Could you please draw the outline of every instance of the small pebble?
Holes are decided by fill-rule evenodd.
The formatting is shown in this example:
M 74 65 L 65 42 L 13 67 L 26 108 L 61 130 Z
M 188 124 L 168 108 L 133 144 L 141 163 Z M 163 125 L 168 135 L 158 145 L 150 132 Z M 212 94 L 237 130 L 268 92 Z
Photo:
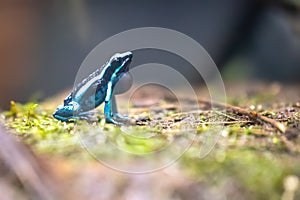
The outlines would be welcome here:
M 250 108 L 251 110 L 255 110 L 256 107 L 253 105 L 251 105 Z
M 290 176 L 285 177 L 284 182 L 284 187 L 286 191 L 290 191 L 292 192 L 296 191 L 299 187 L 299 178 L 297 176 L 293 175 L 288 175 Z
M 223 130 L 222 129 L 221 134 L 223 137 L 228 137 L 229 133 L 227 130 Z
M 260 104 L 257 106 L 257 110 L 259 111 L 262 111 L 263 106 Z

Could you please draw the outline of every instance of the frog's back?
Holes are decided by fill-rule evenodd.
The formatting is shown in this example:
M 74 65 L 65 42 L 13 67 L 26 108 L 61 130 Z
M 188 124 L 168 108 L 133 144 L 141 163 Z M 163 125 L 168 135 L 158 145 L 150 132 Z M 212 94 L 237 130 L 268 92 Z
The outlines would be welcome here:
M 106 64 L 102 66 L 96 70 L 87 77 L 84 79 L 79 83 L 73 89 L 72 93 L 75 95 L 79 93 L 82 88 L 91 82 L 91 83 L 94 82 L 93 79 L 99 80 L 103 79 L 103 74 L 101 77 L 101 73 L 104 72 L 105 68 L 106 68 Z
M 105 77 L 105 73 L 104 73 L 107 67 L 107 64 L 101 67 L 92 73 L 75 87 L 72 92 L 72 97 L 73 101 L 78 102 L 81 107 L 82 111 L 86 111 L 91 110 L 100 105 L 105 99 L 107 87 L 108 80 Z

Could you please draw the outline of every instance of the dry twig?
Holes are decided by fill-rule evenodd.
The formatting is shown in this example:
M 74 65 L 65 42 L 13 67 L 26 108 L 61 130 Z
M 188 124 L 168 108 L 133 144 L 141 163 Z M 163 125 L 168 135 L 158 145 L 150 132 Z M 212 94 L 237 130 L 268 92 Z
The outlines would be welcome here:
M 269 124 L 274 127 L 282 133 L 286 133 L 286 129 L 285 125 L 273 119 L 263 116 L 262 115 L 258 113 L 253 111 L 249 111 L 240 107 L 234 106 L 227 104 L 217 102 L 213 102 L 208 100 L 202 99 L 198 99 L 198 102 L 204 104 L 213 106 L 225 109 L 228 111 L 232 111 L 240 114 L 243 115 L 249 116 L 252 120 L 257 121 L 258 121 Z

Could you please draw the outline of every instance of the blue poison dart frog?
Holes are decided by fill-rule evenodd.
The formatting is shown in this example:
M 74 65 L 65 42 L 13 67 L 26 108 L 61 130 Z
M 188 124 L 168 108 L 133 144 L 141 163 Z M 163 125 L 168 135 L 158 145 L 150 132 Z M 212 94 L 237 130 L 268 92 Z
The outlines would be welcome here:
M 122 122 L 127 118 L 120 116 L 117 112 L 115 98 L 113 94 L 114 87 L 118 81 L 127 84 L 120 87 L 126 87 L 130 88 L 132 82 L 132 78 L 128 71 L 132 58 L 132 52 L 126 52 L 124 53 L 118 53 L 112 56 L 108 62 L 104 65 L 95 71 L 86 78 L 76 86 L 73 90 L 64 100 L 64 104 L 58 107 L 56 111 L 52 115 L 57 119 L 63 121 L 68 121 L 71 119 L 79 119 L 87 117 L 92 113 L 89 111 L 99 106 L 104 102 L 104 112 L 105 118 L 107 123 L 112 123 L 118 125 L 122 125 Z

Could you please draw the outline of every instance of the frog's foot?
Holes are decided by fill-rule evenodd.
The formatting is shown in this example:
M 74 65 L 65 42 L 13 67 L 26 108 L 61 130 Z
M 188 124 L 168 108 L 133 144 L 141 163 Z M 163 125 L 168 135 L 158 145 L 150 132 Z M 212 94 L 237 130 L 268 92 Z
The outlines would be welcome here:
M 131 118 L 130 117 L 121 115 L 117 113 L 115 113 L 114 115 L 113 113 L 113 118 L 120 122 L 121 122 L 125 125 L 136 125 L 136 121 Z
M 126 116 L 121 115 L 118 113 L 114 113 L 113 115 L 113 119 L 114 118 L 117 120 L 122 121 L 126 121 L 124 122 L 129 121 L 130 121 L 130 118 Z
M 108 118 L 106 118 L 106 122 L 108 123 L 112 123 L 120 126 L 125 125 L 136 125 L 135 121 L 134 123 L 133 120 L 131 118 L 124 116 L 120 115 L 116 113 L 117 114 L 113 114 L 113 116 Z
M 120 126 L 124 125 L 126 123 L 120 122 L 122 121 L 117 121 L 117 120 L 111 117 L 106 117 L 105 121 L 106 119 L 106 123 L 110 123 Z

